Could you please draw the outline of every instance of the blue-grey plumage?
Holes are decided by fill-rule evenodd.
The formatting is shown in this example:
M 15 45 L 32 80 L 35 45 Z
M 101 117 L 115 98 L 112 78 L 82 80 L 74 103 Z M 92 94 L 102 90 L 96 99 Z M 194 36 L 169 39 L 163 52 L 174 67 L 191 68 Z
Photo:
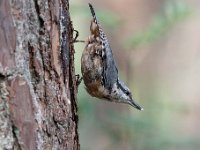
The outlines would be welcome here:
M 133 101 L 131 93 L 127 86 L 121 81 L 119 80 L 118 76 L 118 72 L 115 61 L 113 57 L 112 50 L 109 44 L 108 40 L 99 23 L 95 14 L 95 12 L 91 4 L 89 4 L 90 9 L 93 17 L 90 28 L 91 33 L 89 37 L 85 48 L 82 55 L 81 62 L 81 69 L 83 77 L 83 80 L 86 86 L 86 89 L 90 95 L 91 95 L 98 98 L 107 100 L 113 102 L 121 103 L 125 103 L 130 105 L 140 110 L 142 110 L 142 109 L 138 104 Z

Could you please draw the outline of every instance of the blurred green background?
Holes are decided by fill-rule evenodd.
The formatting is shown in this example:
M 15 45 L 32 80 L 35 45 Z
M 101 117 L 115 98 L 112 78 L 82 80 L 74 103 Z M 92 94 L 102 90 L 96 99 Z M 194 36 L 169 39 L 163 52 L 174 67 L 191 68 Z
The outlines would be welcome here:
M 139 111 L 127 105 L 111 103 L 94 98 L 88 95 L 82 82 L 79 88 L 78 97 L 79 129 L 81 149 L 84 150 L 181 150 L 200 150 L 200 119 L 199 115 L 200 109 L 200 0 L 194 0 L 103 0 L 99 1 L 75 0 L 70 2 L 70 11 L 74 27 L 80 33 L 79 40 L 85 40 L 89 34 L 89 30 L 91 15 L 87 3 L 92 3 L 96 10 L 96 13 L 103 28 L 109 39 L 117 65 L 118 65 L 120 78 L 129 85 L 134 97 L 143 107 L 145 111 Z M 76 51 L 75 56 L 76 74 L 80 74 L 80 63 L 81 55 L 85 45 L 80 42 L 74 45 Z

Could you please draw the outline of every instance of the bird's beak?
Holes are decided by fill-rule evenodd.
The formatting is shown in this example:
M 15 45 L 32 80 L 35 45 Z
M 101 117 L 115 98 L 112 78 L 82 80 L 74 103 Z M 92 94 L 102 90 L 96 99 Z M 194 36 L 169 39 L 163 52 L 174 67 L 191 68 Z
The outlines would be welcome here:
M 128 102 L 128 104 L 139 110 L 143 110 L 143 108 L 132 99 L 131 98 Z

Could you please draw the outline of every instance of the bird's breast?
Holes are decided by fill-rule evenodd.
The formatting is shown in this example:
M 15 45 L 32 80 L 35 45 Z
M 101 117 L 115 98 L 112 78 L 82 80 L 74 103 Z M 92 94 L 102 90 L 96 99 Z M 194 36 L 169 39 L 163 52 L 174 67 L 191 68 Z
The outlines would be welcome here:
M 81 69 L 84 83 L 89 94 L 95 97 L 102 98 L 104 95 L 104 87 L 102 83 L 102 75 L 103 67 L 101 53 L 101 46 L 96 43 L 88 43 L 85 48 L 82 55 L 81 62 Z

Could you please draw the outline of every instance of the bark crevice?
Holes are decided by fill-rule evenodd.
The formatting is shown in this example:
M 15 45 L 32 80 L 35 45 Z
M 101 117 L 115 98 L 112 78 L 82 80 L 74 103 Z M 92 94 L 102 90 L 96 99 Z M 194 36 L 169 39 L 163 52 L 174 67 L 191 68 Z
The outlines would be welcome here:
M 6 41 L 1 50 L 0 57 L 0 84 L 4 86 L 0 91 L 7 91 L 7 95 L 0 93 L 0 103 L 6 111 L 2 116 L 0 112 L 0 117 L 7 121 L 0 121 L 0 127 L 2 130 L 1 123 L 6 122 L 10 135 L 5 146 L 0 139 L 0 147 L 8 149 L 45 149 L 70 149 L 79 150 L 79 145 L 77 128 L 78 126 L 78 121 L 76 101 L 76 89 L 74 69 L 74 50 L 72 41 L 73 39 L 73 27 L 70 18 L 68 0 L 55 0 L 51 1 L 45 0 L 32 0 L 28 1 L 24 0 L 2 0 L 0 7 L 6 6 L 6 9 L 0 9 L 8 18 L 3 30 L 7 30 L 3 32 L 0 25 L 0 36 L 2 41 Z M 5 17 L 0 16 L 0 20 Z M 9 43 L 15 43 L 10 46 Z M 5 55 L 8 61 L 6 61 Z

